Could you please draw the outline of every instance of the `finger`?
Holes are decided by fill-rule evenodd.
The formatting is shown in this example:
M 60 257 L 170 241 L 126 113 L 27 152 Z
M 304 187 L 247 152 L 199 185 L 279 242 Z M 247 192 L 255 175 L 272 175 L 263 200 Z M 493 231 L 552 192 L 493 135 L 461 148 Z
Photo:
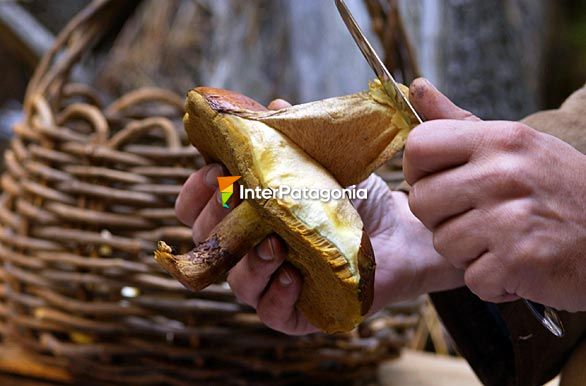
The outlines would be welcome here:
M 201 212 L 196 218 L 192 228 L 192 235 L 194 242 L 198 243 L 206 239 L 213 228 L 241 201 L 236 195 L 233 195 L 228 202 L 229 208 L 223 208 L 221 201 L 221 194 L 217 188 Z M 235 185 L 235 189 L 237 192 L 236 183 Z
M 482 184 L 478 183 L 480 173 L 470 163 L 466 165 L 429 175 L 419 180 L 412 186 L 408 198 L 409 206 L 413 214 L 429 229 L 433 231 L 441 223 L 454 216 L 459 215 L 473 208 L 478 206 L 478 194 Z
M 205 166 L 190 176 L 184 184 L 175 202 L 175 212 L 179 221 L 188 226 L 192 226 L 195 220 L 210 199 L 217 188 L 217 177 L 223 174 L 222 167 L 218 164 L 210 164 Z
M 364 221 L 365 230 L 371 238 L 389 227 L 393 226 L 394 222 L 392 216 L 381 218 L 380 207 L 387 207 L 392 211 L 396 205 L 393 193 L 383 179 L 379 176 L 375 174 L 371 174 L 368 178 L 357 185 L 356 189 L 366 189 L 368 196 L 366 199 L 360 199 L 358 198 L 351 200 L 358 212 L 360 216 Z M 372 202 L 376 200 L 376 205 Z
M 413 129 L 407 139 L 403 159 L 403 169 L 407 183 L 412 185 L 425 176 L 442 170 L 459 166 L 469 161 L 476 151 L 480 150 L 484 142 L 487 131 L 492 124 L 488 122 L 469 122 L 454 120 L 436 120 L 426 122 Z
M 271 328 L 289 334 L 300 335 L 317 331 L 296 308 L 295 305 L 299 297 L 301 289 L 302 281 L 300 274 L 290 266 L 284 265 L 276 273 L 267 290 L 260 299 L 257 308 L 257 313 L 262 322 Z
M 511 294 L 506 291 L 506 282 L 507 278 L 506 271 L 500 259 L 494 254 L 489 251 L 485 253 L 468 267 L 465 272 L 465 283 L 467 287 L 481 299 L 488 302 L 496 302 L 508 298 L 512 295 L 515 296 L 515 294 Z
M 415 109 L 428 120 L 443 119 L 449 119 L 473 121 L 479 121 L 480 119 L 470 112 L 460 108 L 453 103 L 444 95 L 440 92 L 425 78 L 419 78 L 413 81 L 409 89 L 409 98 Z
M 521 299 L 522 298 L 514 294 L 506 294 L 499 297 L 496 297 L 490 301 L 493 303 L 503 303 L 516 301 Z
M 489 234 L 486 217 L 483 210 L 475 209 L 463 214 L 452 218 L 441 224 L 433 233 L 433 244 L 436 251 L 444 257 L 455 267 L 461 269 L 465 269 L 471 265 L 476 259 L 489 249 L 490 241 L 486 235 Z
M 229 273 L 227 280 L 237 298 L 243 302 L 256 308 L 261 295 L 265 290 L 275 272 L 283 263 L 286 257 L 286 248 L 282 241 L 275 236 L 271 235 L 254 249 L 249 252 Z
M 271 101 L 267 107 L 271 110 L 277 110 L 289 107 L 291 107 L 291 104 L 286 101 L 282 99 L 276 99 L 272 101 Z

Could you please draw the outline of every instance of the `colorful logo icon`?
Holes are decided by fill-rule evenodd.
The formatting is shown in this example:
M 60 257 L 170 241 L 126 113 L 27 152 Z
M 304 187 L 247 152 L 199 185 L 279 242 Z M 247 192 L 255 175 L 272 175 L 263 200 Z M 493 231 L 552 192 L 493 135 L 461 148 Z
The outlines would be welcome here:
M 223 208 L 230 208 L 227 204 L 228 201 L 233 194 L 234 190 L 233 184 L 242 177 L 240 176 L 225 176 L 221 177 L 217 177 L 219 189 L 221 193 L 221 200 Z

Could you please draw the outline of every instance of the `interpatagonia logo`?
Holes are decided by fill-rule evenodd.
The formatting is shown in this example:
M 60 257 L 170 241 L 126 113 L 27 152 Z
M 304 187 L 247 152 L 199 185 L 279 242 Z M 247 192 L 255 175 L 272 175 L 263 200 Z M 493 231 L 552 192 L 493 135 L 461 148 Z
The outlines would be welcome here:
M 294 187 L 283 185 L 276 188 L 261 188 L 258 186 L 254 188 L 245 188 L 242 184 L 239 187 L 239 198 L 244 200 L 249 199 L 263 200 L 272 199 L 277 199 L 281 200 L 287 197 L 295 201 L 312 200 L 318 200 L 324 202 L 328 202 L 332 200 L 349 199 L 353 200 L 360 199 L 368 199 L 368 193 L 366 188 L 357 188 L 353 185 L 345 188 L 335 189 L 324 189 L 304 187 Z M 229 208 L 227 203 L 234 192 L 234 188 L 233 184 L 241 178 L 241 176 L 224 176 L 222 177 L 217 177 L 219 189 L 221 193 L 221 203 L 224 208 Z
M 217 177 L 219 189 L 221 193 L 221 200 L 223 208 L 229 208 L 227 203 L 230 198 L 233 194 L 234 190 L 233 184 L 242 177 L 240 176 L 223 176 L 221 177 Z

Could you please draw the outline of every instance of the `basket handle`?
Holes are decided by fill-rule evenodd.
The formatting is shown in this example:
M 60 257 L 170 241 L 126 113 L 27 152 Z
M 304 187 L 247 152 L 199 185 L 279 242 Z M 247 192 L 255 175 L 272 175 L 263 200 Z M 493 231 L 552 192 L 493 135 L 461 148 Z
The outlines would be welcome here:
M 142 0 L 121 1 L 113 0 L 94 0 L 72 19 L 58 35 L 52 48 L 44 54 L 27 87 L 24 107 L 25 117 L 30 117 L 35 106 L 30 102 L 35 100 L 36 95 L 42 95 L 48 100 L 55 101 L 55 105 L 60 102 L 65 79 L 69 77 L 71 70 L 84 54 L 90 52 L 105 35 L 121 25 L 120 21 L 126 20 Z

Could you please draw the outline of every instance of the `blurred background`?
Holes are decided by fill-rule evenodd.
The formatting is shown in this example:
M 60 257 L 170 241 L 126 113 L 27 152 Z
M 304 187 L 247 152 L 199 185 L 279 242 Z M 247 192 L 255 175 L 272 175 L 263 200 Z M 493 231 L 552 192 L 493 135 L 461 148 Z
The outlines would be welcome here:
M 374 75 L 352 40 L 331 0 L 143 0 L 124 2 L 115 24 L 92 52 L 86 52 L 68 80 L 91 85 L 102 101 L 109 102 L 140 87 L 153 86 L 168 89 L 179 95 L 198 85 L 228 88 L 250 96 L 265 104 L 277 97 L 300 103 L 364 90 Z M 586 0 L 346 0 L 352 12 L 396 78 L 407 85 L 417 76 L 425 76 L 459 105 L 486 119 L 519 119 L 538 110 L 557 108 L 569 94 L 586 83 Z M 12 126 L 23 119 L 22 104 L 28 82 L 43 56 L 53 45 L 60 30 L 91 1 L 85 0 L 0 0 L 0 145 L 4 150 L 13 136 Z M 394 333 L 397 345 L 444 354 L 455 354 L 455 350 L 426 299 L 422 298 L 389 311 L 390 317 L 378 323 Z M 401 181 L 400 159 L 396 159 L 381 172 L 390 184 Z M 360 332 L 365 351 L 370 350 L 371 327 Z M 92 299 L 94 288 L 90 286 L 71 298 Z M 185 164 L 193 168 L 192 153 L 184 152 Z M 121 121 L 120 117 L 109 117 L 107 108 L 102 110 L 110 123 Z M 47 350 L 58 356 L 62 351 L 41 345 L 43 354 Z M 15 279 L 12 283 L 16 293 L 26 288 Z M 87 345 L 86 339 L 60 338 L 82 345 Z M 397 356 L 394 346 L 380 357 Z M 57 112 L 64 106 L 50 100 Z M 94 161 L 79 158 L 85 167 Z M 48 141 L 42 145 L 53 149 L 54 142 Z M 158 153 L 153 156 L 157 166 L 161 162 Z M 150 250 L 141 257 L 150 262 Z M 30 201 L 42 205 L 35 195 Z M 188 316 L 189 323 L 199 324 Z M 71 228 L 79 225 L 76 218 Z M 176 168 L 176 159 L 169 164 Z
M 98 72 L 90 71 L 108 91 L 118 93 L 147 84 L 169 87 L 182 94 L 193 86 L 203 84 L 234 89 L 267 103 L 271 98 L 280 97 L 299 103 L 362 90 L 373 76 L 338 17 L 332 1 L 295 0 L 176 0 L 162 1 L 144 0 L 117 38 L 111 51 L 103 53 L 101 63 L 92 63 Z M 403 82 L 409 83 L 416 74 L 427 77 L 457 103 L 486 119 L 518 119 L 537 110 L 556 107 L 586 80 L 586 0 L 364 0 L 349 0 L 348 5 L 381 52 L 385 50 L 387 64 Z M 0 108 L 3 113 L 2 126 L 5 133 L 24 92 L 27 81 L 42 53 L 50 47 L 53 38 L 71 17 L 87 4 L 89 0 L 25 0 L 21 1 L 1 0 L 0 5 L 0 69 L 2 75 L 0 93 Z M 383 23 L 390 7 L 397 7 L 398 15 L 391 11 L 392 23 Z
M 277 96 L 298 103 L 354 92 L 364 88 L 373 75 L 353 43 L 334 9 L 333 1 L 295 0 L 172 0 L 166 1 L 145 0 L 134 2 L 138 8 L 118 36 L 112 32 L 113 47 L 88 66 L 85 78 L 95 78 L 100 87 L 116 95 L 138 86 L 153 85 L 169 88 L 181 94 L 191 87 L 202 84 L 233 89 L 266 103 Z M 486 119 L 519 119 L 537 110 L 557 107 L 570 93 L 584 84 L 586 77 L 586 0 L 348 0 L 349 6 L 378 49 L 386 54 L 385 62 L 402 82 L 409 83 L 416 76 L 425 76 L 458 104 Z M 0 143 L 6 144 L 12 124 L 16 121 L 27 82 L 41 56 L 51 45 L 56 34 L 90 0 L 0 0 L 0 114 Z

